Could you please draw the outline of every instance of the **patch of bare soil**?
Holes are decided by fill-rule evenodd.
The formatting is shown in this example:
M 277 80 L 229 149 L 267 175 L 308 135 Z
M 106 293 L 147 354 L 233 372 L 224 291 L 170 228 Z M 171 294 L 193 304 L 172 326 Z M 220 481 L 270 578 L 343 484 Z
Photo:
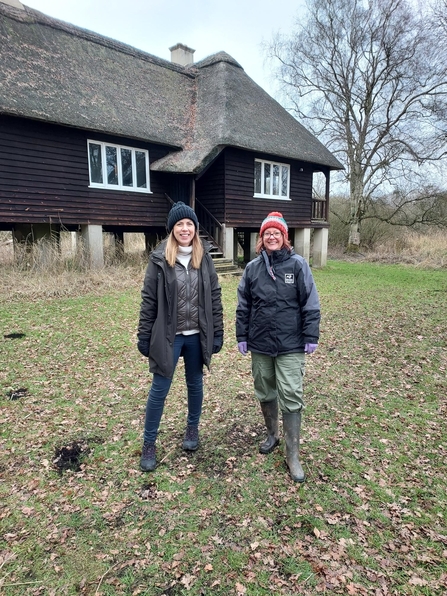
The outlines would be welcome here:
M 64 446 L 56 447 L 54 455 L 53 464 L 60 476 L 64 471 L 69 470 L 74 472 L 78 472 L 81 470 L 81 466 L 86 456 L 90 453 L 92 444 L 104 442 L 101 438 L 95 437 L 90 438 L 82 438 L 75 440 Z

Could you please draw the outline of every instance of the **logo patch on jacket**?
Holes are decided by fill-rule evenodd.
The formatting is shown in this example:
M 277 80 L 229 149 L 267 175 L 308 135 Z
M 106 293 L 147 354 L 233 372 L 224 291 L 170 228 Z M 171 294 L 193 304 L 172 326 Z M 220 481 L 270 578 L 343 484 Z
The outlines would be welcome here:
M 286 273 L 285 276 L 285 283 L 288 284 L 293 284 L 294 282 L 294 274 L 292 273 Z

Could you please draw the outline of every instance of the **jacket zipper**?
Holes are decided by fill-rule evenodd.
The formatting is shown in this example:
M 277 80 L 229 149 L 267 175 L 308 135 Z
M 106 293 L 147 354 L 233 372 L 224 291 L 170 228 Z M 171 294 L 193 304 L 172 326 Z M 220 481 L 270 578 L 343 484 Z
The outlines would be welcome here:
M 188 263 L 188 268 L 185 268 L 186 272 L 186 278 L 185 282 L 186 290 L 185 295 L 186 303 L 186 307 L 185 311 L 186 313 L 186 330 L 189 330 L 191 321 L 190 320 L 190 297 L 191 291 L 190 284 L 189 265 Z

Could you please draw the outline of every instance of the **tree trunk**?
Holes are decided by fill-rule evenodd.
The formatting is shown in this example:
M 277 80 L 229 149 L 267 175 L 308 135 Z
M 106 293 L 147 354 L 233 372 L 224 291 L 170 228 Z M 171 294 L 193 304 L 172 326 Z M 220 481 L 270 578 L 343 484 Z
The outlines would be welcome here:
M 362 170 L 357 166 L 358 162 L 354 162 L 351 166 L 350 195 L 351 208 L 350 212 L 348 250 L 357 251 L 360 244 L 360 228 L 364 204 L 363 196 L 364 192 L 363 174 Z
M 356 221 L 355 222 L 351 222 L 350 227 L 349 237 L 348 244 L 348 250 L 358 250 L 358 248 L 360 244 L 360 232 L 359 223 L 360 222 Z

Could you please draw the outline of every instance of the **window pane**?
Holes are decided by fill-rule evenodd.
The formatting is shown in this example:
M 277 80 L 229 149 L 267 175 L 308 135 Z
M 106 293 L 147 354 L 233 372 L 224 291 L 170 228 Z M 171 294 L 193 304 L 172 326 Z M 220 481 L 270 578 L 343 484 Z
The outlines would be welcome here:
M 270 173 L 271 165 L 268 163 L 264 163 L 264 194 L 270 195 L 271 193 L 271 182 Z
M 139 151 L 135 151 L 136 159 L 136 163 L 137 185 L 138 188 L 147 188 L 146 169 L 146 153 Z
M 132 153 L 130 149 L 121 148 L 120 152 L 121 154 L 122 176 L 122 186 L 133 186 L 132 167 Z
M 118 178 L 117 155 L 117 147 L 106 146 L 106 156 L 107 170 L 108 184 L 118 185 Z
M 288 175 L 289 171 L 288 167 L 283 167 L 281 168 L 282 182 L 281 195 L 284 196 L 288 196 Z
M 273 164 L 273 187 L 272 194 L 275 195 L 279 195 L 279 173 L 280 169 L 279 165 L 275 164 Z
M 101 145 L 89 143 L 89 149 L 90 171 L 90 182 L 102 184 L 103 182 L 102 166 L 102 162 Z
M 260 194 L 261 192 L 261 172 L 262 166 L 261 162 L 257 161 L 255 161 L 254 176 L 254 192 Z

